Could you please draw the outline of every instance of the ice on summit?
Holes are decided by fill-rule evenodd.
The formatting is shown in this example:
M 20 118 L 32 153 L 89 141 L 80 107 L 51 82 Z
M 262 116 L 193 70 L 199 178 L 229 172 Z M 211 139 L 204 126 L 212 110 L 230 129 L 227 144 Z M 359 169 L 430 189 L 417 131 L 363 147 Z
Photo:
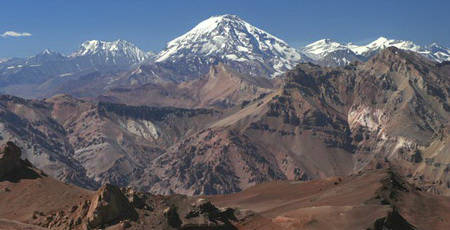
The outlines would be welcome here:
M 351 50 L 357 54 L 361 55 L 365 55 L 385 48 L 393 46 L 400 49 L 413 51 L 417 52 L 421 51 L 421 47 L 417 45 L 410 41 L 396 40 L 392 39 L 388 39 L 384 37 L 381 37 L 366 45 L 359 46 L 351 44 L 347 45 Z
M 181 59 L 189 59 L 193 60 L 200 59 L 206 60 L 213 59 L 218 59 L 222 61 L 245 62 L 258 62 L 262 65 L 271 67 L 271 77 L 279 74 L 291 68 L 303 58 L 297 51 L 282 40 L 248 23 L 237 16 L 233 15 L 220 15 L 211 17 L 203 21 L 185 34 L 169 42 L 166 49 L 160 52 L 156 58 L 156 62 L 177 62 Z
M 434 61 L 441 62 L 450 60 L 450 50 L 442 47 L 434 43 L 428 46 L 422 47 L 411 41 L 397 40 L 384 37 L 379 37 L 379 38 L 365 45 L 356 45 L 352 43 L 344 44 L 333 41 L 329 39 L 323 39 L 312 43 L 300 49 L 302 53 L 316 61 L 322 60 L 329 55 L 335 55 L 340 57 L 333 57 L 333 60 L 336 60 L 336 63 L 341 63 L 348 64 L 348 58 L 357 55 L 361 57 L 368 58 L 375 54 L 381 50 L 392 46 L 404 50 L 412 51 L 420 54 Z M 344 54 L 342 51 L 348 52 Z M 335 53 L 340 52 L 339 55 Z
M 71 57 L 88 56 L 101 56 L 112 59 L 117 58 L 125 58 L 134 63 L 138 63 L 142 62 L 148 58 L 148 54 L 139 49 L 137 46 L 127 41 L 118 39 L 118 40 L 110 42 L 97 40 L 93 40 L 87 41 L 82 43 L 80 49 L 70 55 Z
M 333 41 L 330 39 L 321 39 L 306 46 L 302 49 L 300 50 L 304 53 L 309 57 L 315 60 L 322 58 L 331 53 L 340 50 L 348 50 L 350 49 L 346 46 L 337 42 Z

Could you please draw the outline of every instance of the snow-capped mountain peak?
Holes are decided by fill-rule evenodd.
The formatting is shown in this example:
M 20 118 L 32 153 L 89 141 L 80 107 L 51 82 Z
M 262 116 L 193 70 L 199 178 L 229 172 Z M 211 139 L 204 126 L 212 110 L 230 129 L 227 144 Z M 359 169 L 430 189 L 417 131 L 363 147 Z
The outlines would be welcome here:
M 50 49 L 45 49 L 39 54 L 44 55 L 48 55 L 57 54 L 57 52 L 49 50 Z
M 44 49 L 44 50 L 37 54 L 33 56 L 29 57 L 25 60 L 24 64 L 36 65 L 41 64 L 45 62 L 57 62 L 67 58 L 58 52 L 50 50 L 51 49 Z
M 58 52 L 50 50 L 51 49 L 44 49 L 44 50 L 34 56 L 33 56 L 30 58 L 35 57 L 44 57 L 59 56 L 64 56 Z
M 384 44 L 391 42 L 389 41 L 394 41 L 396 40 L 385 38 L 387 37 L 384 37 L 382 36 L 378 38 L 370 43 L 369 45 L 380 46 Z
M 91 40 L 83 42 L 78 50 L 71 55 L 71 57 L 90 56 L 102 56 L 111 59 L 123 58 L 129 59 L 130 62 L 137 63 L 143 62 L 147 57 L 146 53 L 139 49 L 137 46 L 130 42 L 120 39 L 112 42 L 96 40 Z
M 270 66 L 269 74 L 273 76 L 291 68 L 297 62 L 301 60 L 301 56 L 297 51 L 282 40 L 252 25 L 235 15 L 230 15 L 213 16 L 201 22 L 196 26 L 185 34 L 169 42 L 166 49 L 159 53 L 155 62 L 189 62 L 189 60 L 199 60 L 197 64 L 208 65 L 214 60 L 219 60 L 224 62 L 245 63 L 259 63 L 259 65 Z M 192 66 L 189 68 L 197 70 L 198 68 Z M 189 65 L 196 65 L 193 62 Z M 209 66 L 203 69 L 208 70 Z
M 433 43 L 425 47 L 424 50 L 422 53 L 422 54 L 435 61 L 441 62 L 444 61 L 450 61 L 450 49 L 444 47 L 436 43 Z
M 304 53 L 309 57 L 315 60 L 322 58 L 331 53 L 340 50 L 348 50 L 348 47 L 340 43 L 334 41 L 330 39 L 321 39 L 306 46 L 302 49 L 300 50 Z
M 357 54 L 365 56 L 369 56 L 373 53 L 391 46 L 393 46 L 400 49 L 413 51 L 415 52 L 419 52 L 421 51 L 421 47 L 417 45 L 410 41 L 409 41 L 390 39 L 383 37 L 379 37 L 379 38 L 370 43 L 366 45 L 359 46 L 355 45 L 348 45 L 348 46 L 351 50 Z
M 365 45 L 356 45 L 352 43 L 345 44 L 341 44 L 328 39 L 319 40 L 300 49 L 302 53 L 313 59 L 316 63 L 324 65 L 345 65 L 352 61 L 364 61 L 377 53 L 381 50 L 391 46 L 404 50 L 406 50 L 418 53 L 434 61 L 440 62 L 445 61 L 450 61 L 450 50 L 435 43 L 422 47 L 411 41 L 389 39 L 385 37 L 379 37 L 379 38 Z
M 9 58 L 0 58 L 0 63 L 6 62 L 7 61 L 11 59 Z
M 442 46 L 435 42 L 425 47 L 425 49 L 429 50 L 434 53 L 435 52 L 450 52 L 450 49 L 448 49 Z

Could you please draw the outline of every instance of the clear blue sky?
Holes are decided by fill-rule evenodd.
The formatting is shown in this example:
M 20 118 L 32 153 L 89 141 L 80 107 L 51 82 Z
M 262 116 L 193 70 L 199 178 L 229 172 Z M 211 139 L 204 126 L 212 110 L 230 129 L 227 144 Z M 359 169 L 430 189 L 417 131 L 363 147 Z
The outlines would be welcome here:
M 226 14 L 235 14 L 252 24 L 265 30 L 281 38 L 293 46 L 297 47 L 322 38 L 329 38 L 342 42 L 353 42 L 360 43 L 369 41 L 381 36 L 398 39 L 412 40 L 421 45 L 435 42 L 450 47 L 450 0 L 430 0 L 426 1 L 412 0 L 360 0 L 356 1 L 335 0 L 331 1 L 269 0 L 178 0 L 149 1 L 127 0 L 93 0 L 89 1 L 77 0 L 47 0 L 43 1 L 31 0 L 7 0 L 0 3 L 0 35 L 7 31 L 26 32 L 32 35 L 23 37 L 0 36 L 0 57 L 30 56 L 46 48 L 68 54 L 76 49 L 82 41 L 90 39 L 113 40 L 120 38 L 131 41 L 143 49 L 157 51 L 163 48 L 168 41 L 184 33 L 201 21 L 213 15 Z

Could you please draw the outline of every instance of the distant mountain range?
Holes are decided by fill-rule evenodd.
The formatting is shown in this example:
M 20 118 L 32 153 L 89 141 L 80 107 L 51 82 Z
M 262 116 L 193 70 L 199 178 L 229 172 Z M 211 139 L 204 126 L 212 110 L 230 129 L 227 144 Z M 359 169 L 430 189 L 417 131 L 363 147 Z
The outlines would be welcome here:
M 0 62 L 0 92 L 29 97 L 47 96 L 44 92 L 51 94 L 59 89 L 62 85 L 68 81 L 74 80 L 79 81 L 81 76 L 96 74 L 108 75 L 109 74 L 127 70 L 147 60 L 152 58 L 153 54 L 144 52 L 133 44 L 123 40 L 119 40 L 111 42 L 94 40 L 84 42 L 79 49 L 72 54 L 67 56 L 61 54 L 47 49 L 34 56 L 25 58 L 16 58 L 6 59 Z
M 343 66 L 355 61 L 364 62 L 384 48 L 394 46 L 400 49 L 416 52 L 436 62 L 450 61 L 450 50 L 435 43 L 424 47 L 417 45 L 410 41 L 394 40 L 382 37 L 366 45 L 343 44 L 327 39 L 320 40 L 298 49 L 292 47 L 282 40 L 254 26 L 234 15 L 222 15 L 208 18 L 183 35 L 169 42 L 166 48 L 156 54 L 152 52 L 145 52 L 129 41 L 119 40 L 110 42 L 95 40 L 87 41 L 81 44 L 80 48 L 70 55 L 64 55 L 47 49 L 33 57 L 0 59 L 0 93 L 11 94 L 29 98 L 53 96 L 58 93 L 68 93 L 78 96 L 96 96 L 112 88 L 127 86 L 136 86 L 159 82 L 178 82 L 196 79 L 207 74 L 211 66 L 222 63 L 239 73 L 257 77 L 274 78 L 292 68 L 299 63 L 308 62 L 326 66 Z
M 81 44 L 81 47 L 74 53 L 69 56 L 72 58 L 89 58 L 93 65 L 113 65 L 126 67 L 131 66 L 135 64 L 141 63 L 150 58 L 155 54 L 150 52 L 146 53 L 133 44 L 127 41 L 121 40 L 110 42 L 101 41 L 95 40 L 90 40 L 92 41 L 87 41 Z
M 388 39 L 384 37 L 381 37 L 366 45 L 356 45 L 352 43 L 343 44 L 333 41 L 330 39 L 323 39 L 310 44 L 300 49 L 300 52 L 312 59 L 319 64 L 330 66 L 339 66 L 346 65 L 354 61 L 364 61 L 373 56 L 381 50 L 392 46 L 400 49 L 418 53 L 432 60 L 437 62 L 450 61 L 450 49 L 440 46 L 436 43 L 423 47 L 415 44 L 411 41 Z
M 105 72 L 109 71 L 126 70 L 132 66 L 143 62 L 152 57 L 152 53 L 145 53 L 133 44 L 123 40 L 119 40 L 111 42 L 93 40 L 84 42 L 79 49 L 72 54 L 67 56 L 61 54 L 47 49 L 34 56 L 26 58 L 17 58 L 5 59 L 0 62 L 0 71 L 1 81 L 3 84 L 12 84 L 23 81 L 28 83 L 54 76 L 68 76 L 79 72 L 96 70 Z

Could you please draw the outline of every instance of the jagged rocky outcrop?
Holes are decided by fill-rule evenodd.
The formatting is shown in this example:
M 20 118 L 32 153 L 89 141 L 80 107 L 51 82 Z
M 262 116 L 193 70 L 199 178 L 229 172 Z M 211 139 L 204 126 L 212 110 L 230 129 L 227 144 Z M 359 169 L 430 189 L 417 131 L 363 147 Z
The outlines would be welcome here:
M 2 179 L 10 173 L 20 169 L 22 162 L 20 158 L 21 152 L 19 148 L 13 143 L 11 142 L 7 142 L 6 144 L 0 147 L 0 179 Z
M 173 228 L 186 230 L 191 229 L 224 229 L 228 230 L 238 229 L 231 223 L 239 221 L 235 216 L 233 209 L 228 209 L 220 210 L 210 202 L 204 199 L 198 199 L 192 203 L 190 209 L 185 209 L 185 207 L 170 206 L 164 210 L 164 215 L 166 218 L 168 225 Z
M 377 220 L 375 221 L 373 229 L 376 230 L 393 230 L 398 229 L 411 230 L 415 230 L 416 228 L 409 223 L 395 210 L 392 210 L 394 211 L 388 213 L 388 215 Z
M 119 221 L 127 219 L 136 220 L 138 215 L 137 213 L 128 201 L 128 200 L 122 193 L 118 187 L 107 184 L 102 186 L 92 200 L 91 205 L 87 214 L 88 221 L 89 227 L 98 227 L 103 226 L 109 224 L 114 224 Z

